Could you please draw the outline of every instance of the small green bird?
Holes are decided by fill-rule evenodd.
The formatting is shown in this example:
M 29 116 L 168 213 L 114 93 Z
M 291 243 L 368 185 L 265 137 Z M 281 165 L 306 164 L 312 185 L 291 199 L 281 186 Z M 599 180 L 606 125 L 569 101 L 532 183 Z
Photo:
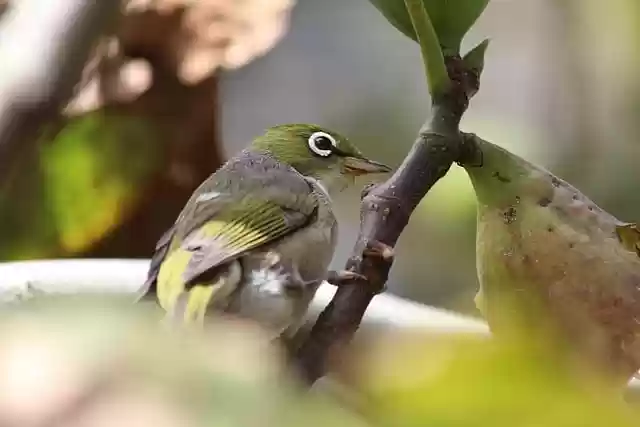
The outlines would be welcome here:
M 621 221 L 599 207 L 574 187 L 545 170 L 489 142 L 476 138 L 482 161 L 475 165 L 463 165 L 470 176 L 478 201 L 477 238 L 477 266 L 480 289 L 475 301 L 496 336 L 514 330 L 527 333 L 531 340 L 538 331 L 553 331 L 567 347 L 624 383 L 640 369 L 640 233 L 635 225 Z
M 157 301 L 171 316 L 187 323 L 203 324 L 207 310 L 231 313 L 254 320 L 278 334 L 289 336 L 297 330 L 320 283 L 330 276 L 345 278 L 350 274 L 346 272 L 337 273 L 327 271 L 336 247 L 338 225 L 332 210 L 331 194 L 344 189 L 359 175 L 388 172 L 390 167 L 365 158 L 354 145 L 338 133 L 311 124 L 289 124 L 272 127 L 238 155 L 231 159 L 197 188 L 172 227 L 160 238 L 152 259 L 145 288 L 147 294 L 157 293 Z

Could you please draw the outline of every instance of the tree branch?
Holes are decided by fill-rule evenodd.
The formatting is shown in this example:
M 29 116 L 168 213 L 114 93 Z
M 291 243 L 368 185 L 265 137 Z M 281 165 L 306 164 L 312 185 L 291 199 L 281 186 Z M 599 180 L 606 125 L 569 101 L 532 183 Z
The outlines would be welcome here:
M 363 199 L 361 209 L 361 223 L 359 236 L 350 259 L 347 263 L 347 269 L 365 276 L 368 281 L 356 281 L 340 286 L 333 299 L 319 317 L 308 337 L 297 353 L 296 361 L 306 379 L 312 384 L 326 372 L 329 359 L 345 344 L 349 342 L 358 328 L 365 312 L 373 297 L 384 289 L 391 263 L 383 258 L 367 255 L 367 248 L 379 242 L 384 246 L 393 247 L 407 224 L 414 209 L 436 182 L 445 175 L 452 163 L 475 156 L 476 152 L 470 139 L 463 138 L 459 130 L 460 120 L 468 105 L 469 98 L 478 90 L 479 82 L 478 74 L 467 67 L 460 57 L 446 57 L 447 72 L 452 83 L 444 94 L 432 99 L 431 116 L 421 130 L 419 136 L 401 166 L 388 181 L 370 191 Z
M 0 41 L 0 62 L 2 66 L 0 85 L 0 190 L 10 174 L 14 160 L 26 149 L 29 142 L 34 140 L 42 126 L 57 116 L 58 112 L 72 96 L 74 86 L 80 79 L 82 71 L 96 40 L 114 23 L 120 8 L 121 0 L 61 0 L 46 2 L 39 0 L 24 0 L 14 3 L 3 18 Z

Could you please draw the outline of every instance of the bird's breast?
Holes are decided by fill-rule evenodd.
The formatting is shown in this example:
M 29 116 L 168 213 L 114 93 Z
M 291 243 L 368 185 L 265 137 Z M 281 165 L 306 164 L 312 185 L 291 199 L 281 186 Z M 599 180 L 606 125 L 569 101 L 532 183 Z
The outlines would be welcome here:
M 272 251 L 263 252 L 250 254 L 242 258 L 243 277 L 241 286 L 232 301 L 228 310 L 243 317 L 252 319 L 270 330 L 280 333 L 299 320 L 300 315 L 304 313 L 308 302 L 303 300 L 305 289 L 301 287 L 296 289 L 295 273 L 283 260 L 278 254 Z

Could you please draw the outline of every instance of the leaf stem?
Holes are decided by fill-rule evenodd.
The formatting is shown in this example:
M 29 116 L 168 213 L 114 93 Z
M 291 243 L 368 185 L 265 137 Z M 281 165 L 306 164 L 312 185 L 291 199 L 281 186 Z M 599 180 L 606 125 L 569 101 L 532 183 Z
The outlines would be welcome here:
M 423 59 L 428 86 L 430 94 L 434 98 L 442 94 L 448 89 L 451 82 L 446 67 L 443 54 L 439 42 L 437 35 L 422 0 L 404 0 L 421 49 L 421 54 Z

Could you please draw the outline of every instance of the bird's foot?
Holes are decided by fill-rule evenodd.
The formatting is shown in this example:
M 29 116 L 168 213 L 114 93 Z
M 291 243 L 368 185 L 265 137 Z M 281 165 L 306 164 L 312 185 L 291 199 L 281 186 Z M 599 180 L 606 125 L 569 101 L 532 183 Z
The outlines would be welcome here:
M 390 264 L 394 258 L 394 249 L 390 246 L 386 244 L 379 241 L 374 240 L 367 243 L 366 247 L 363 251 L 363 256 L 368 257 L 376 258 Z
M 359 281 L 367 282 L 368 281 L 367 277 L 358 273 L 352 271 L 346 270 L 341 270 L 339 271 L 329 271 L 327 276 L 326 281 L 333 285 L 337 287 L 343 286 L 343 285 Z
M 363 188 L 361 191 L 361 199 L 364 199 L 377 185 L 373 183 L 370 183 L 363 187 Z
M 339 271 L 329 271 L 326 281 L 338 287 L 353 283 L 358 283 L 371 284 L 372 282 L 367 276 L 351 270 L 343 270 Z M 394 254 L 393 248 L 379 241 L 372 241 L 368 243 L 363 251 L 363 257 L 370 257 L 389 265 L 393 262 Z M 381 288 L 375 292 L 380 293 L 386 291 L 386 283 L 381 285 Z
M 326 281 L 334 286 L 339 287 L 351 284 L 355 284 L 367 286 L 371 283 L 369 279 L 364 275 L 352 271 L 346 270 L 342 270 L 340 271 L 329 271 Z M 381 293 L 386 291 L 386 285 L 383 285 L 381 289 L 376 291 L 375 293 Z

